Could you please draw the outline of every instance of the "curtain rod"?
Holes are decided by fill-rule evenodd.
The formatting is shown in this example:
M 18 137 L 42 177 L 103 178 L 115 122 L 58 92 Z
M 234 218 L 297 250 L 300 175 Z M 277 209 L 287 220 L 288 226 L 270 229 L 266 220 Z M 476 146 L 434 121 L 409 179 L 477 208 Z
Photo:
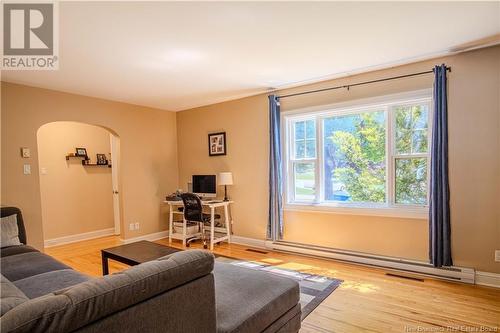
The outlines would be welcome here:
M 321 92 L 345 88 L 348 90 L 352 87 L 357 86 L 374 83 L 398 79 L 410 77 L 422 75 L 433 73 L 434 69 L 432 70 L 414 73 L 396 76 L 379 79 L 375 80 L 367 81 L 356 83 L 345 85 L 326 88 L 314 90 L 295 93 L 290 94 L 286 95 L 277 96 L 278 99 L 308 94 Z M 446 67 L 446 71 L 451 71 L 451 67 Z

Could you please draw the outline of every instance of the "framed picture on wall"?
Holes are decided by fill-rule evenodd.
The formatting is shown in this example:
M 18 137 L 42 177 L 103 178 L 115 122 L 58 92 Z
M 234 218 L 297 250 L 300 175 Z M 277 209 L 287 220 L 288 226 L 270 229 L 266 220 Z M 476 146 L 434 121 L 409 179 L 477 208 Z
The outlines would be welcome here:
M 209 152 L 209 156 L 213 156 L 226 155 L 226 133 L 224 132 L 220 132 L 218 133 L 213 133 L 208 135 Z
M 77 148 L 79 147 L 75 148 L 76 152 L 75 156 L 86 157 L 87 157 L 87 153 L 86 148 Z

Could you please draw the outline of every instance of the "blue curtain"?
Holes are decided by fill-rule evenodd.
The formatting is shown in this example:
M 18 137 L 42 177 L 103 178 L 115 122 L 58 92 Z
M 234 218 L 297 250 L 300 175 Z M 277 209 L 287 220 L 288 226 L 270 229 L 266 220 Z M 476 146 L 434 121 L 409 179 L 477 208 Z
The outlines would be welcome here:
M 269 219 L 268 224 L 267 237 L 274 240 L 282 238 L 283 226 L 282 191 L 282 172 L 280 124 L 280 104 L 277 95 L 269 95 L 269 112 L 270 134 L 270 145 L 269 168 Z
M 429 236 L 429 253 L 430 261 L 435 267 L 448 266 L 452 266 L 451 247 L 450 212 L 449 202 L 448 159 L 448 137 L 447 114 L 447 69 L 444 64 L 434 68 L 435 79 L 433 96 L 434 100 L 434 112 L 432 132 L 430 182 Z

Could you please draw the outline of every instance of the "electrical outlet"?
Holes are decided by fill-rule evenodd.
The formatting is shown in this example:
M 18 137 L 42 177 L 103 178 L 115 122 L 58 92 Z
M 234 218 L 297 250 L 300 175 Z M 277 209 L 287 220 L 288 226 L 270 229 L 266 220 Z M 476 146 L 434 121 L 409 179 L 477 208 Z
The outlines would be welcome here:
M 140 226 L 139 222 L 136 222 L 135 225 L 135 230 L 139 230 Z
M 135 227 L 134 223 L 130 223 L 129 226 L 129 230 L 133 231 L 134 229 L 135 231 Z
M 495 250 L 495 260 L 496 262 L 500 262 L 500 250 Z

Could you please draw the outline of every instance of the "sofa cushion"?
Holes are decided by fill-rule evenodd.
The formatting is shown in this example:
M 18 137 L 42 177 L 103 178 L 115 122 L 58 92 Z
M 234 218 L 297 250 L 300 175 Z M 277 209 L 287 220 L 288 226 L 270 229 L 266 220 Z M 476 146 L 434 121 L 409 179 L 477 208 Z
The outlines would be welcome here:
M 3 275 L 12 282 L 32 276 L 51 271 L 66 269 L 70 269 L 70 267 L 45 254 L 38 252 L 28 252 L 20 254 L 8 256 L 1 259 L 1 270 Z
M 6 217 L 1 217 L 1 222 L 0 243 L 0 247 L 2 248 L 10 246 L 14 246 L 21 245 L 19 238 L 19 231 L 17 221 L 17 216 L 18 215 L 14 214 Z
M 250 333 L 263 331 L 274 322 L 296 306 L 299 301 L 299 286 L 296 281 L 268 273 L 224 263 L 216 263 L 214 269 L 217 318 L 217 331 L 223 333 L 229 332 Z
M 27 244 L 26 235 L 23 218 L 22 214 L 19 208 L 15 207 L 0 207 L 0 217 L 5 217 L 13 215 L 16 215 L 18 229 L 19 235 L 19 239 L 22 244 Z
M 43 273 L 15 281 L 14 285 L 18 288 L 30 299 L 45 295 L 62 289 L 67 288 L 89 280 L 92 278 L 71 269 L 64 269 L 62 270 L 52 271 Z
M 114 274 L 90 280 L 57 292 L 30 300 L 18 306 L 5 314 L 1 321 L 2 332 L 70 332 L 109 315 L 146 300 L 166 291 L 211 273 L 214 262 L 213 255 L 209 252 L 197 250 L 189 250 L 175 253 L 160 259 L 148 262 Z M 159 316 L 161 311 L 168 311 L 168 309 L 158 309 Z
M 5 247 L 0 249 L 0 255 L 1 257 L 5 257 L 18 254 L 30 252 L 37 252 L 39 251 L 34 248 L 26 245 L 19 245 L 21 246 L 17 246 Z
M 0 274 L 0 291 L 1 317 L 10 310 L 23 303 L 28 301 L 28 297 L 11 282 L 6 278 Z

